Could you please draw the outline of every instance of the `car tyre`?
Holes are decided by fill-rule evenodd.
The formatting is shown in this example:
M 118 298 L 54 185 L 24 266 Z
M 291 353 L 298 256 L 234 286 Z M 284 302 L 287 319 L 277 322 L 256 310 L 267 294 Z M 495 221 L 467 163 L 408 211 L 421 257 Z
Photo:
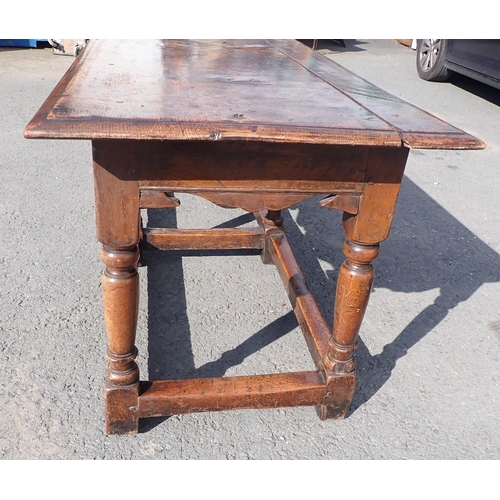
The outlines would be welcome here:
M 432 39 L 419 39 L 417 43 L 416 54 L 417 52 L 417 59 L 416 63 L 417 67 L 417 71 L 421 79 L 431 81 L 446 81 L 451 76 L 451 71 L 445 66 L 446 40 Z

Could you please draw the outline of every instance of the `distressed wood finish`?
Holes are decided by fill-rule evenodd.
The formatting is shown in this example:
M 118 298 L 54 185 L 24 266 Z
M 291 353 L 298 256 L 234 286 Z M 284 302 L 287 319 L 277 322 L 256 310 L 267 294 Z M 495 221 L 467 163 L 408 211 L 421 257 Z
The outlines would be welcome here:
M 295 314 L 303 332 L 311 354 L 317 366 L 321 367 L 320 362 L 327 353 L 330 334 L 328 326 L 313 296 L 309 290 L 305 279 L 285 236 L 281 237 L 270 236 L 270 253 L 273 263 L 275 264 L 284 286 Z
M 255 228 L 251 228 L 244 230 L 234 228 L 218 229 L 190 230 L 173 228 L 144 228 L 143 233 L 142 247 L 146 250 L 207 250 L 262 249 L 264 244 L 262 231 Z
M 140 209 L 154 209 L 175 208 L 179 206 L 180 204 L 179 200 L 173 196 L 167 193 L 159 191 L 149 190 L 142 190 L 140 194 Z
M 139 413 L 143 417 L 151 417 L 205 411 L 214 411 L 249 408 L 271 408 L 291 406 L 310 406 L 320 404 L 324 399 L 324 382 L 319 372 L 296 372 L 298 373 L 273 374 L 236 377 L 212 378 L 171 381 L 155 381 L 142 384 Z
M 25 132 L 31 137 L 89 139 L 250 140 L 280 142 L 397 146 L 404 142 L 412 147 L 433 148 L 484 148 L 482 142 L 417 108 L 391 95 L 293 40 L 92 40 L 56 88 Z
M 139 419 L 189 412 L 304 405 L 315 406 L 321 419 L 346 417 L 356 385 L 354 354 L 357 336 L 367 306 L 374 275 L 373 262 L 379 254 L 381 244 L 389 235 L 409 148 L 483 149 L 483 142 L 378 88 L 294 40 L 98 40 L 89 42 L 24 131 L 25 138 L 92 139 L 96 210 L 97 236 L 102 245 L 104 315 L 108 340 L 105 392 L 106 431 L 111 434 L 138 433 Z M 318 370 L 307 372 L 190 380 L 140 381 L 135 343 L 139 292 L 138 265 L 140 250 L 189 250 L 260 249 L 263 263 L 276 266 Z M 343 211 L 345 261 L 340 268 L 336 293 L 333 332 L 327 325 L 288 244 L 281 211 L 317 194 L 322 196 L 321 207 Z M 173 193 L 191 193 L 225 208 L 241 208 L 256 215 L 258 228 L 204 229 L 142 228 L 139 209 L 176 209 L 180 203 Z

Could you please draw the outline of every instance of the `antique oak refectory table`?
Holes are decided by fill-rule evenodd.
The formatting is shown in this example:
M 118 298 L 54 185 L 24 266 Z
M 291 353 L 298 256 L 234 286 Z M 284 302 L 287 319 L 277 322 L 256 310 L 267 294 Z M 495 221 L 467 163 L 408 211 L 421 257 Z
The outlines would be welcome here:
M 321 419 L 346 417 L 355 390 L 355 341 L 368 301 L 374 274 L 372 263 L 379 253 L 379 244 L 388 237 L 409 149 L 482 149 L 483 142 L 386 92 L 294 40 L 93 40 L 86 46 L 23 132 L 26 138 L 92 140 L 92 147 L 98 241 L 102 244 L 104 316 L 108 341 L 105 389 L 106 431 L 111 434 L 138 433 L 139 419 L 200 411 L 293 406 L 316 406 Z M 143 250 L 189 250 L 260 249 L 263 262 L 276 265 L 317 369 L 313 371 L 183 380 L 140 380 L 135 343 L 139 294 L 138 263 Z M 345 262 L 341 265 L 338 276 L 332 333 L 312 296 L 286 238 L 281 211 L 319 194 L 321 207 L 343 211 Z M 257 227 L 195 229 L 142 227 L 141 209 L 175 209 L 180 204 L 174 193 L 191 193 L 223 207 L 242 209 L 255 215 Z

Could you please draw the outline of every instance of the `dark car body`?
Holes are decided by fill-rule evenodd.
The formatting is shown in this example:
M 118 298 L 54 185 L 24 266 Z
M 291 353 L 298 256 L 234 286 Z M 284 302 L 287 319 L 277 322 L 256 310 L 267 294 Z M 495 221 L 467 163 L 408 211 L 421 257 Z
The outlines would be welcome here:
M 450 39 L 445 54 L 445 65 L 451 70 L 482 82 L 496 87 L 500 89 L 500 40 L 464 40 Z
M 488 39 L 467 40 L 455 39 L 448 39 L 446 40 L 440 40 L 442 53 L 437 59 L 436 63 L 453 72 L 459 73 L 497 88 L 500 89 L 500 40 Z M 433 80 L 433 78 L 426 78 L 420 74 L 422 78 Z M 417 53 L 421 45 L 417 44 Z M 444 80 L 447 78 L 439 78 L 438 80 Z M 417 55 L 417 60 L 419 60 L 420 55 Z M 446 76 L 450 75 L 449 71 Z

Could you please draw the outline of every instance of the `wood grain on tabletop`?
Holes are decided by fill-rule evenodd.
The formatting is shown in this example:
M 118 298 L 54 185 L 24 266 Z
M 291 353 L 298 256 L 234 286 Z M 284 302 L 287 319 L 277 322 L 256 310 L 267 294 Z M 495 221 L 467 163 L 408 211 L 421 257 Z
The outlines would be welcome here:
M 123 139 L 220 140 L 253 140 L 277 142 L 305 142 L 329 144 L 402 145 L 423 148 L 483 148 L 482 142 L 423 111 L 385 92 L 295 40 L 93 40 L 82 52 L 25 132 L 25 137 L 90 139 L 119 138 Z

